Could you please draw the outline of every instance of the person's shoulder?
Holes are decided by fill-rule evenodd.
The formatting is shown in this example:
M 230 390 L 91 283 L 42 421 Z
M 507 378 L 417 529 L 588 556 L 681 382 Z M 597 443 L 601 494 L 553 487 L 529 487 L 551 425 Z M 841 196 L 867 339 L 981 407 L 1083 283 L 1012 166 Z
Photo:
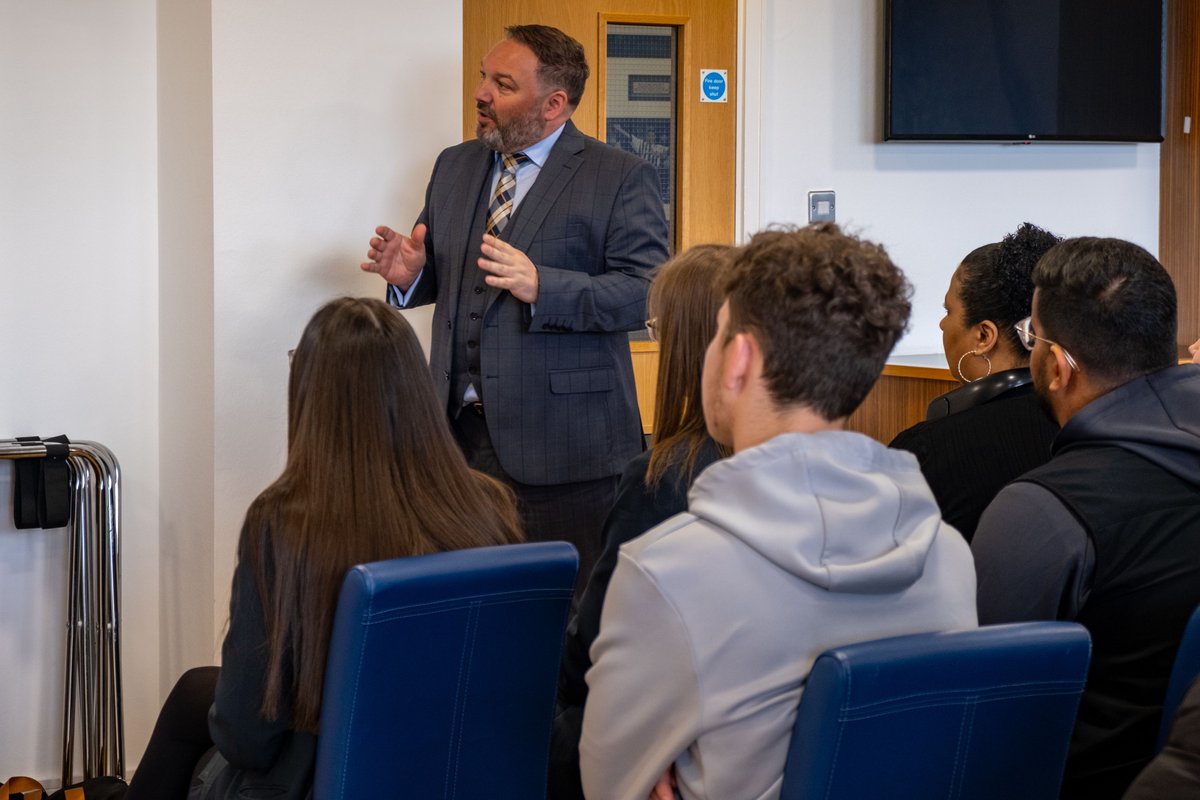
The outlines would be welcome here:
M 628 462 L 623 471 L 620 479 L 621 483 L 633 480 L 642 481 L 647 473 L 653 450 L 648 448 L 637 455 Z
M 694 515 L 685 510 L 668 518 L 639 536 L 620 546 L 621 556 L 637 562 L 643 569 L 651 569 L 654 562 L 662 558 L 670 559 L 681 553 L 686 554 L 688 539 L 705 527 L 705 523 Z
M 928 447 L 928 442 L 936 433 L 938 420 L 931 421 L 926 420 L 917 423 L 899 433 L 889 442 L 888 447 L 908 451 L 920 456 Z
M 1036 541 L 1065 536 L 1073 539 L 1082 528 L 1062 500 L 1047 488 L 1022 476 L 1005 486 L 984 510 L 971 545 L 976 555 L 996 545 L 1008 550 L 1016 539 L 1029 540 L 1032 548 Z
M 445 148 L 439 153 L 435 165 L 435 172 L 448 167 L 468 163 L 473 163 L 483 160 L 494 152 L 477 139 L 472 138 Z

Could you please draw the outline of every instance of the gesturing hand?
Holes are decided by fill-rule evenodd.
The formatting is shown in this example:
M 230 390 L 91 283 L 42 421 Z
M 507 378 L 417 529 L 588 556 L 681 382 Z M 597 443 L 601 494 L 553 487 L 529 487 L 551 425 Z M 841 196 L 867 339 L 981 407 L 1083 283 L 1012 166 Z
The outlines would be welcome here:
M 539 294 L 539 279 L 536 267 L 524 253 L 511 245 L 493 236 L 484 235 L 482 248 L 478 266 L 488 274 L 484 281 L 490 286 L 507 290 L 517 299 L 531 304 L 536 302 Z
M 377 273 L 389 283 L 398 287 L 403 291 L 407 291 L 426 264 L 425 238 L 427 231 L 427 225 L 419 224 L 414 227 L 411 237 L 400 234 L 385 226 L 375 228 L 376 236 L 370 239 L 369 260 L 359 265 L 362 270 Z

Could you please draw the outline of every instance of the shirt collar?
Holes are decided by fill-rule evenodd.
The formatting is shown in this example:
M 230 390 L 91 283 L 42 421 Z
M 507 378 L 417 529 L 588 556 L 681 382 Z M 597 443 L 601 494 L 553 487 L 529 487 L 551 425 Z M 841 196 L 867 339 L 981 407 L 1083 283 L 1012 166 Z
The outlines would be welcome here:
M 565 124 L 560 126 L 540 141 L 528 147 L 521 151 L 540 169 L 544 164 L 552 148 L 562 133 L 565 128 Z

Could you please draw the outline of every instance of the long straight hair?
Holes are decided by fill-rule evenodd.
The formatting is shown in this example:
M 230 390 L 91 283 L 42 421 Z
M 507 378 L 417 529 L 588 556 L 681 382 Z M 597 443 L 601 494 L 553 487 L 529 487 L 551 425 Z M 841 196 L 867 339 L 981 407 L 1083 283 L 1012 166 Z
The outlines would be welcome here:
M 492 479 L 469 469 L 436 399 L 428 367 L 413 330 L 396 311 L 377 299 L 341 298 L 324 305 L 306 326 L 292 363 L 288 396 L 288 451 L 285 470 L 249 507 L 238 555 L 252 567 L 266 620 L 268 669 L 261 714 L 271 720 L 292 701 L 294 729 L 317 732 L 325 664 L 338 593 L 345 574 L 355 564 L 383 559 L 520 541 L 520 525 L 510 491 Z
M 657 317 L 655 329 L 659 343 L 659 364 L 656 385 L 653 447 L 645 479 L 646 486 L 653 489 L 661 482 L 670 466 L 678 465 L 685 485 L 692 481 L 698 456 L 708 438 L 701 398 L 701 377 L 706 349 L 717 330 L 716 316 L 722 301 L 722 275 L 732 262 L 736 248 L 727 245 L 703 244 L 691 248 L 660 266 L 649 292 L 648 309 L 651 317 Z

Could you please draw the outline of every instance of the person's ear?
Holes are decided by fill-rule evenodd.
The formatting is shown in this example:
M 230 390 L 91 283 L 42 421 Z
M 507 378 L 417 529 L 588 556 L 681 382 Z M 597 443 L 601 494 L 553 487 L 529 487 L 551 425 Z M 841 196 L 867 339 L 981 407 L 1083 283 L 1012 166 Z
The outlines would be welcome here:
M 975 325 L 973 348 L 977 355 L 985 356 L 992 352 L 999 344 L 999 331 L 997 326 L 992 320 L 985 320 Z
M 543 101 L 543 113 L 544 119 L 548 121 L 556 118 L 561 115 L 568 105 L 568 99 L 565 91 L 559 89 L 551 92 Z
M 743 390 L 749 382 L 753 374 L 754 357 L 757 350 L 757 344 L 751 335 L 744 331 L 735 335 L 727 346 L 723 381 L 726 388 L 732 391 L 739 392 Z
M 1047 386 L 1048 391 L 1054 393 L 1062 393 L 1068 390 L 1078 377 L 1066 358 L 1064 350 L 1058 344 L 1049 344 L 1051 362 L 1050 366 L 1051 374 Z

